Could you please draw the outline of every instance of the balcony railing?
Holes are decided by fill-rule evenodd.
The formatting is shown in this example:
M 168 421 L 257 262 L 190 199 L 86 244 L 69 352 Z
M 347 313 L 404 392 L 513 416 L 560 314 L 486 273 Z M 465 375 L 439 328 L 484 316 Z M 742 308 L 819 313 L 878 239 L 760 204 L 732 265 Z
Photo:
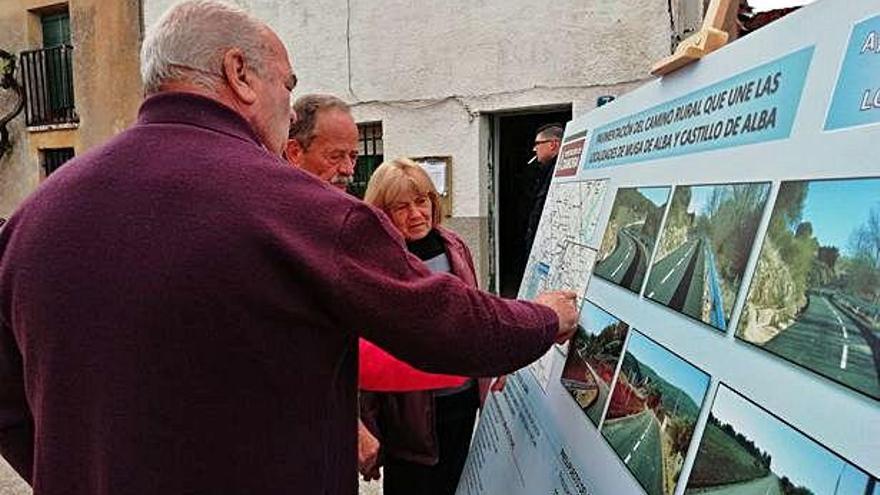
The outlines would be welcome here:
M 26 51 L 21 53 L 22 76 L 24 83 L 26 106 L 26 126 L 38 126 L 79 122 L 75 108 L 73 86 L 73 47 L 68 45 L 60 45 L 50 48 Z

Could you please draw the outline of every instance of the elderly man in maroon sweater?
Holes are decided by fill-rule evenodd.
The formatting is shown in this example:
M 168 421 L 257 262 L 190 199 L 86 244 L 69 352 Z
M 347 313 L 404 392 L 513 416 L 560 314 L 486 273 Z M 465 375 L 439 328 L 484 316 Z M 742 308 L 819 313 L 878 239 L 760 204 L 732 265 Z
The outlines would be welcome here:
M 554 340 L 565 340 L 575 328 L 576 316 L 570 292 L 543 295 L 545 305 L 503 300 L 470 288 L 448 274 L 433 274 L 407 252 L 394 228 L 372 208 L 280 160 L 289 121 L 289 94 L 295 82 L 284 45 L 265 25 L 240 10 L 208 0 L 185 1 L 166 13 L 144 40 L 142 70 L 147 94 L 136 124 L 106 144 L 69 162 L 27 199 L 0 232 L 0 453 L 34 485 L 35 494 L 352 494 L 356 492 L 356 395 L 357 339 L 360 335 L 427 371 L 489 376 L 509 372 L 539 357 Z

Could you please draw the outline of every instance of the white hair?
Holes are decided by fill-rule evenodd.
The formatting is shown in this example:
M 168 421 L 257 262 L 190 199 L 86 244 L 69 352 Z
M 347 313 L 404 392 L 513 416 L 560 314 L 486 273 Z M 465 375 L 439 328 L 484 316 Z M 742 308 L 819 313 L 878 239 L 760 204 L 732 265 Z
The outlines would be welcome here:
M 245 59 L 258 74 L 263 73 L 269 50 L 265 34 L 269 29 L 264 23 L 241 8 L 219 0 L 184 0 L 167 10 L 147 32 L 141 48 L 141 75 L 145 90 L 148 94 L 157 92 L 162 84 L 171 81 L 186 81 L 213 91 L 223 79 L 222 66 L 224 54 L 234 46 L 243 52 Z

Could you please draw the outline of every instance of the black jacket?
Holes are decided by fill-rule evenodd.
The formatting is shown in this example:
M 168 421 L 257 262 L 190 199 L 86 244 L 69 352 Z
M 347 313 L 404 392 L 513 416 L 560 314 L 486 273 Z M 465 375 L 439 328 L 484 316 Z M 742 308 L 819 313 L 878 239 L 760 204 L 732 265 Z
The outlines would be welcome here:
M 526 260 L 530 254 L 536 233 L 547 197 L 547 195 L 552 178 L 556 160 L 555 154 L 551 159 L 538 165 L 539 169 L 534 185 L 532 197 L 534 198 L 533 205 L 528 218 L 527 228 L 524 241 Z

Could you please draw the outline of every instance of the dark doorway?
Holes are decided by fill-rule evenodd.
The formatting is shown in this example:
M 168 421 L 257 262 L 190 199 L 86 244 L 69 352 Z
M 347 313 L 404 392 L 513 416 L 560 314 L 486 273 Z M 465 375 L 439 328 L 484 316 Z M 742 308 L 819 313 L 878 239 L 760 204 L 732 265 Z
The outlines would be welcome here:
M 542 125 L 555 122 L 565 125 L 572 117 L 570 108 L 548 112 L 498 116 L 496 121 L 498 132 L 498 175 L 496 195 L 497 201 L 498 231 L 497 235 L 498 251 L 498 290 L 501 295 L 507 297 L 516 297 L 528 255 L 525 251 L 524 240 L 528 217 L 532 204 L 532 192 L 537 170 L 537 163 L 527 164 L 534 155 L 533 148 L 535 132 Z

